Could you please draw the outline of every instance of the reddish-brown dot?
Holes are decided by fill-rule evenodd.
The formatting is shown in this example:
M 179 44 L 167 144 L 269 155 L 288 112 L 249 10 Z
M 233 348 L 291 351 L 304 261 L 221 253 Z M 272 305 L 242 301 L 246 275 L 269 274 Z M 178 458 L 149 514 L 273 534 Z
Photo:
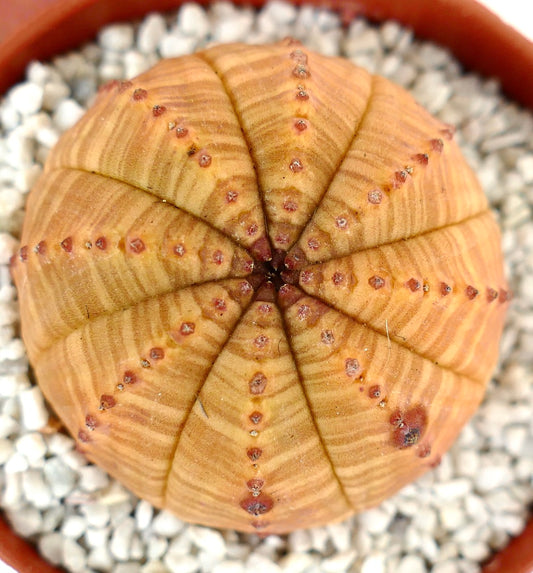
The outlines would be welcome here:
M 118 84 L 118 89 L 119 93 L 122 93 L 126 91 L 131 87 L 133 86 L 133 83 L 131 81 L 127 80 L 125 81 L 120 81 Z
M 383 195 L 382 191 L 378 189 L 375 189 L 368 192 L 368 201 L 372 204 L 380 204 L 382 200 L 383 196 Z
M 368 396 L 371 398 L 380 398 L 381 396 L 381 389 L 379 385 L 374 385 L 369 388 L 368 392 Z
M 175 128 L 176 137 L 179 138 L 183 138 L 187 136 L 188 134 L 188 129 L 185 127 L 179 126 Z
M 28 247 L 26 246 L 24 246 L 20 248 L 19 253 L 19 257 L 20 261 L 25 262 L 27 261 L 28 257 Z
M 45 255 L 47 250 L 47 246 L 45 241 L 43 240 L 42 240 L 34 247 L 34 251 L 36 254 Z
M 60 244 L 61 247 L 65 252 L 70 253 L 72 252 L 73 244 L 73 242 L 72 237 L 69 236 L 62 240 Z
M 219 265 L 223 263 L 224 259 L 224 255 L 221 250 L 216 250 L 213 254 L 212 259 L 215 264 Z
M 309 99 L 309 95 L 305 88 L 302 86 L 298 86 L 297 88 L 297 92 L 296 99 L 300 100 L 301 101 L 305 101 Z
M 500 303 L 504 303 L 510 301 L 512 297 L 512 293 L 504 289 L 500 289 L 498 299 Z
M 193 334 L 195 330 L 195 323 L 191 322 L 185 322 L 181 324 L 180 329 L 180 333 L 185 336 Z
M 123 376 L 122 381 L 125 384 L 133 384 L 137 381 L 137 377 L 135 373 L 129 370 L 124 372 Z
M 297 316 L 300 321 L 307 320 L 309 317 L 311 313 L 311 309 L 308 305 L 304 304 L 300 306 L 299 305 L 297 312 Z
M 413 292 L 414 292 L 418 291 L 421 287 L 421 283 L 416 279 L 415 278 L 411 278 L 410 280 L 406 282 L 406 286 Z
M 329 345 L 333 344 L 335 340 L 333 332 L 330 330 L 325 330 L 321 332 L 321 340 L 323 344 Z
M 223 312 L 227 309 L 225 300 L 220 298 L 216 298 L 213 300 L 213 304 L 217 311 Z
M 301 172 L 303 169 L 303 165 L 300 159 L 295 158 L 290 162 L 289 166 L 290 170 L 294 173 Z
M 154 117 L 158 117 L 162 115 L 166 112 L 166 106 L 155 104 L 152 109 L 152 113 Z
M 423 458 L 424 458 L 428 457 L 431 453 L 431 445 L 427 443 L 423 443 L 425 444 L 420 444 L 420 445 L 417 452 L 418 457 Z
M 107 241 L 105 237 L 101 236 L 95 241 L 95 246 L 100 250 L 106 250 L 107 246 Z
M 256 425 L 260 423 L 263 417 L 263 415 L 261 412 L 255 411 L 250 414 L 249 419 L 254 425 Z
M 376 290 L 378 290 L 382 288 L 385 284 L 385 280 L 382 277 L 375 275 L 371 277 L 368 280 L 369 285 Z
M 290 53 L 290 58 L 292 59 L 298 63 L 303 65 L 307 64 L 308 59 L 307 54 L 300 49 L 296 49 Z
M 258 348 L 262 349 L 263 348 L 269 343 L 269 339 L 266 335 L 262 334 L 261 334 L 254 339 L 254 345 Z
M 246 453 L 249 459 L 253 462 L 257 461 L 261 456 L 263 452 L 260 448 L 249 448 Z
M 314 273 L 311 271 L 309 271 L 305 270 L 307 271 L 302 271 L 300 274 L 300 282 L 303 284 L 308 284 L 314 280 Z
M 253 478 L 249 480 L 248 480 L 246 485 L 247 485 L 248 490 L 253 494 L 251 495 L 258 496 L 261 492 L 261 491 L 264 486 L 264 480 L 259 478 Z
M 288 234 L 286 233 L 279 233 L 276 237 L 276 242 L 280 244 L 288 244 L 290 240 L 290 238 Z
M 333 284 L 337 286 L 342 284 L 344 282 L 345 278 L 344 274 L 341 272 L 336 271 L 332 276 L 332 280 Z
M 395 172 L 393 178 L 393 182 L 392 184 L 394 189 L 397 189 L 403 185 L 403 184 L 407 179 L 408 175 L 408 171 L 404 169 L 405 170 L 399 170 Z
M 443 151 L 444 144 L 443 140 L 439 138 L 435 138 L 437 139 L 431 139 L 430 142 L 431 148 L 435 151 L 439 152 L 439 153 Z
M 338 216 L 335 221 L 336 227 L 343 230 L 347 228 L 348 226 L 348 221 L 346 217 L 342 216 Z
M 429 161 L 429 155 L 426 153 L 420 153 L 413 156 L 412 159 L 418 163 L 422 165 L 427 165 Z
M 306 79 L 310 77 L 310 72 L 307 66 L 303 64 L 298 64 L 293 68 L 292 73 L 293 76 L 299 79 Z
M 262 304 L 258 307 L 258 311 L 263 314 L 269 314 L 271 313 L 273 309 L 272 305 L 268 304 Z
M 295 128 L 298 132 L 302 132 L 306 130 L 308 126 L 308 124 L 306 120 L 302 119 L 296 119 L 294 123 Z
M 94 431 L 97 426 L 97 420 L 95 416 L 91 415 L 87 415 L 85 418 L 85 424 L 86 428 L 90 431 Z
M 159 347 L 154 347 L 150 349 L 149 354 L 150 358 L 153 360 L 160 360 L 164 358 L 165 354 L 164 349 Z
M 246 295 L 250 293 L 253 289 L 252 285 L 247 281 L 242 281 L 239 285 L 239 289 L 242 295 Z
M 106 394 L 100 396 L 100 404 L 99 409 L 102 410 L 106 410 L 112 408 L 116 405 L 116 401 L 114 397 L 110 395 L 104 395 Z
M 86 431 L 82 430 L 81 429 L 78 433 L 78 438 L 81 442 L 86 443 L 90 441 L 90 437 L 88 433 Z
M 250 393 L 254 395 L 259 395 L 264 393 L 267 383 L 267 378 L 262 372 L 258 372 L 253 375 L 248 384 Z
M 471 300 L 475 299 L 479 293 L 478 289 L 470 285 L 468 285 L 465 290 L 465 293 L 468 299 Z
M 354 358 L 347 358 L 345 361 L 345 374 L 349 377 L 353 377 L 357 376 L 360 372 L 360 365 L 358 360 Z
M 489 303 L 492 302 L 498 298 L 498 291 L 495 289 L 488 287 L 487 290 L 487 299 Z
M 287 200 L 283 202 L 283 207 L 286 211 L 290 212 L 294 212 L 298 209 L 298 205 L 295 201 L 291 200 Z
M 310 249 L 314 251 L 318 250 L 320 247 L 320 243 L 318 239 L 314 237 L 311 237 L 307 242 L 309 249 Z
M 180 257 L 184 256 L 184 255 L 186 251 L 185 247 L 183 244 L 179 243 L 174 246 L 173 249 L 174 254 Z
M 390 420 L 392 425 L 395 427 L 392 434 L 392 440 L 394 445 L 399 448 L 403 448 L 410 447 L 418 443 L 425 430 L 427 423 L 427 416 L 424 406 L 418 405 L 406 411 L 403 415 L 398 409 L 393 413 Z
M 446 139 L 451 140 L 453 137 L 455 133 L 455 127 L 452 125 L 447 124 L 444 128 L 440 130 L 440 131 Z
M 135 101 L 141 101 L 147 98 L 148 94 L 147 90 L 140 88 L 136 88 L 133 93 L 132 98 Z
M 253 496 L 245 499 L 240 502 L 240 506 L 246 511 L 250 514 L 257 517 L 266 513 L 270 511 L 274 504 L 272 499 L 268 496 L 262 493 L 258 496 Z
M 236 201 L 238 197 L 238 192 L 233 190 L 229 190 L 226 194 L 226 202 L 229 203 L 236 202 Z
M 142 240 L 142 239 L 138 238 L 129 239 L 127 244 L 128 246 L 128 250 L 134 254 L 138 254 L 142 252 L 147 248 Z
M 254 223 L 250 225 L 247 230 L 247 234 L 248 236 L 252 236 L 256 234 L 258 230 L 258 225 L 255 223 Z
M 199 156 L 198 160 L 199 166 L 205 168 L 210 166 L 212 161 L 212 159 L 210 155 L 206 153 L 201 153 Z
M 452 292 L 452 287 L 447 284 L 443 282 L 441 282 L 440 285 L 440 292 L 442 296 L 446 296 Z

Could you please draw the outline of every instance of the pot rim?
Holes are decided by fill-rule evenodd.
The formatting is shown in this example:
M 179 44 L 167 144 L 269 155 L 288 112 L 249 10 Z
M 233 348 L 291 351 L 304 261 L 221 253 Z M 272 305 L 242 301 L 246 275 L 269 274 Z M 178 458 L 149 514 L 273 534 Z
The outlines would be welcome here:
M 295 5 L 312 4 L 340 12 L 343 23 L 348 23 L 359 15 L 376 22 L 392 19 L 411 29 L 418 38 L 429 40 L 448 48 L 466 68 L 488 76 L 497 78 L 507 96 L 533 110 L 533 75 L 527 70 L 533 70 L 533 43 L 475 0 L 373 0 L 290 0 Z M 98 30 L 106 24 L 122 20 L 129 21 L 137 19 L 152 11 L 165 11 L 177 8 L 186 0 L 132 0 L 123 3 L 112 0 L 25 0 L 19 3 L 8 0 L 0 0 L 2 19 L 0 23 L 0 96 L 11 86 L 23 79 L 24 70 L 29 62 L 37 59 L 46 60 L 54 55 L 73 48 L 95 37 Z M 0 559 L 21 573 L 62 573 L 59 569 L 47 563 L 27 541 L 22 539 L 12 531 L 0 511 Z M 484 571 L 488 573 L 528 573 L 533 563 L 533 555 L 528 558 L 523 554 L 526 548 L 533 554 L 533 543 L 523 541 L 511 543 Z M 233 4 L 258 6 L 265 4 L 265 0 L 232 0 Z M 533 521 L 523 533 L 533 538 Z M 514 545 L 520 548 L 518 559 L 513 549 Z M 201 4 L 207 4 L 209 0 L 195 0 Z

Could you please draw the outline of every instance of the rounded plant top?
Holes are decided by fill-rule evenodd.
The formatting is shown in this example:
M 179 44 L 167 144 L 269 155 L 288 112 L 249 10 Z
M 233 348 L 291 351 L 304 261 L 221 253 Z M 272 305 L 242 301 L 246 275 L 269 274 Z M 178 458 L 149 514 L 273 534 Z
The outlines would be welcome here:
M 481 188 L 453 140 L 453 129 L 430 116 L 403 89 L 344 60 L 320 56 L 289 39 L 270 46 L 220 45 L 187 57 L 165 60 L 134 80 L 104 85 L 92 109 L 59 141 L 29 199 L 21 246 L 11 268 L 19 291 L 23 336 L 42 391 L 88 457 L 143 498 L 192 522 L 265 534 L 324 524 L 375 505 L 436 464 L 478 405 L 496 361 L 500 334 L 509 296 L 502 268 L 500 235 Z

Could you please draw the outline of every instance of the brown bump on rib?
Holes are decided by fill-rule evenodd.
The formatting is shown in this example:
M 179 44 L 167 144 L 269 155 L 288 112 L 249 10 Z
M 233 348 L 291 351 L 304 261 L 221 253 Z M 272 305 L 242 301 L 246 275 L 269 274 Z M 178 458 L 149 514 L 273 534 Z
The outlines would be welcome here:
M 141 238 L 135 237 L 137 238 L 129 239 L 127 243 L 127 247 L 129 251 L 135 254 L 138 254 L 142 252 L 146 249 L 146 247 L 144 243 Z
M 300 172 L 304 169 L 303 164 L 300 159 L 296 158 L 295 158 L 293 159 L 292 159 L 289 165 L 289 169 L 294 173 L 296 173 Z
M 252 496 L 245 499 L 240 502 L 240 506 L 246 511 L 250 514 L 257 517 L 266 513 L 270 511 L 274 504 L 273 500 L 268 496 L 262 493 L 257 496 Z
M 452 292 L 452 287 L 447 284 L 443 282 L 441 282 L 440 285 L 440 293 L 442 296 L 446 296 Z
M 369 388 L 368 392 L 368 396 L 371 398 L 380 398 L 381 396 L 381 389 L 379 385 L 374 385 Z
M 344 216 L 337 216 L 335 220 L 335 224 L 337 228 L 343 230 L 348 228 L 348 221 L 346 217 Z
M 335 341 L 334 333 L 330 330 L 325 330 L 321 332 L 321 340 L 323 344 L 329 345 L 333 344 Z
M 195 330 L 195 323 L 191 322 L 183 322 L 180 327 L 180 334 L 184 336 L 187 336 L 193 334 Z
M 311 76 L 309 69 L 306 65 L 302 64 L 298 64 L 293 68 L 292 73 L 293 76 L 299 79 L 307 79 Z
M 137 381 L 137 377 L 135 373 L 129 370 L 124 372 L 122 380 L 124 384 L 133 384 Z
M 165 354 L 164 349 L 159 347 L 154 347 L 150 349 L 149 354 L 150 358 L 153 360 L 160 360 L 164 358 Z
M 421 286 L 420 282 L 416 279 L 415 278 L 411 278 L 410 280 L 405 283 L 407 288 L 408 288 L 413 292 L 414 292 L 418 291 L 421 287 Z
M 429 155 L 426 153 L 418 153 L 420 154 L 415 154 L 412 158 L 414 161 L 421 165 L 427 165 L 429 161 Z
M 284 261 L 285 265 L 288 270 L 293 270 L 300 269 L 307 264 L 307 259 L 302 249 L 298 247 L 292 249 L 288 255 L 286 256 Z
M 220 250 L 215 250 L 212 256 L 212 262 L 213 262 L 218 265 L 222 264 L 224 260 L 224 255 L 222 251 Z
M 225 199 L 227 203 L 232 203 L 237 201 L 238 195 L 239 195 L 237 191 L 233 190 L 228 190 L 230 191 L 227 191 Z
M 358 360 L 354 358 L 346 358 L 345 361 L 345 373 L 348 377 L 353 378 L 360 374 L 361 368 Z
M 262 261 L 268 261 L 272 259 L 272 254 L 269 241 L 266 236 L 262 236 L 256 240 L 250 248 L 251 253 L 257 260 Z
M 152 109 L 152 113 L 154 117 L 158 117 L 164 114 L 166 110 L 166 106 L 155 104 Z
M 95 246 L 100 250 L 106 250 L 107 246 L 107 241 L 105 237 L 104 236 L 100 236 L 95 242 Z
M 216 310 L 220 312 L 220 313 L 224 313 L 227 309 L 226 303 L 224 299 L 219 298 L 215 298 L 214 300 L 213 298 L 213 304 Z
M 123 93 L 133 86 L 133 84 L 131 81 L 127 80 L 125 81 L 120 81 L 118 84 L 118 91 L 119 93 Z
M 25 245 L 26 246 L 22 246 L 19 251 L 19 258 L 21 262 L 26 262 L 28 258 L 28 247 Z
M 87 415 L 85 418 L 85 424 L 86 428 L 90 431 L 94 431 L 97 425 L 97 420 L 95 416 L 91 415 Z
M 440 152 L 438 153 L 442 152 L 444 145 L 443 140 L 439 138 L 438 138 L 430 140 L 430 142 L 431 148 L 435 151 Z
M 333 284 L 337 286 L 341 285 L 344 281 L 345 280 L 345 276 L 342 272 L 336 271 L 332 276 L 332 280 Z
M 116 405 L 116 401 L 114 397 L 110 395 L 107 395 L 103 394 L 100 398 L 100 404 L 99 409 L 102 410 L 106 410 L 112 408 Z
M 212 159 L 210 155 L 204 152 L 199 155 L 198 162 L 200 167 L 205 168 L 210 166 L 212 161 Z
M 254 425 L 256 425 L 260 423 L 263 417 L 263 415 L 261 412 L 255 411 L 250 414 L 249 419 Z
M 258 496 L 261 492 L 261 491 L 264 486 L 264 480 L 259 478 L 253 478 L 249 480 L 248 480 L 246 484 L 248 489 L 253 496 Z
M 146 99 L 148 95 L 148 94 L 147 90 L 140 88 L 136 88 L 133 93 L 132 98 L 135 101 L 142 101 Z
M 45 255 L 47 250 L 47 246 L 45 241 L 41 240 L 34 248 L 34 252 L 37 254 L 41 255 Z
M 183 138 L 187 136 L 188 134 L 188 130 L 187 128 L 182 126 L 178 126 L 175 130 L 176 136 L 178 138 Z M 192 154 L 194 154 L 196 150 L 197 149 L 195 149 Z
M 504 289 L 500 289 L 498 299 L 500 303 L 504 303 L 510 301 L 512 297 L 511 293 L 508 291 Z
M 310 238 L 309 238 L 307 243 L 309 248 L 310 249 L 314 251 L 318 250 L 320 247 L 320 242 L 317 238 L 313 237 L 312 237 Z
M 259 349 L 263 349 L 264 348 L 268 345 L 270 341 L 269 337 L 264 334 L 260 334 L 255 338 L 253 342 L 255 347 Z
M 70 253 L 72 252 L 73 242 L 72 237 L 69 236 L 62 240 L 60 244 L 61 247 L 65 252 Z
M 255 448 L 249 448 L 246 453 L 250 461 L 255 462 L 261 457 L 262 453 L 263 453 L 261 449 L 259 448 L 253 447 Z
M 284 201 L 283 206 L 284 209 L 289 212 L 294 212 L 298 209 L 298 205 L 296 201 L 288 199 Z
M 440 130 L 440 132 L 445 138 L 449 140 L 453 139 L 453 137 L 455 133 L 455 127 L 451 125 L 447 124 L 444 128 Z
M 267 385 L 267 378 L 262 372 L 258 372 L 253 375 L 248 384 L 249 388 L 249 392 L 253 395 L 258 395 L 263 394 Z
M 184 255 L 186 252 L 185 246 L 181 243 L 177 244 L 173 247 L 173 252 L 176 256 L 180 257 L 184 256 Z
M 408 410 L 404 415 L 399 410 L 395 411 L 391 417 L 390 421 L 394 428 L 392 435 L 392 441 L 395 446 L 401 449 L 413 446 L 418 443 L 424 432 L 427 425 L 427 416 L 425 408 L 421 405 L 417 405 Z
M 374 204 L 380 204 L 383 198 L 383 194 L 381 190 L 379 189 L 375 189 L 368 192 L 368 199 L 369 203 Z
M 297 132 L 300 133 L 304 132 L 307 128 L 308 124 L 306 120 L 301 118 L 298 118 L 294 120 L 294 127 Z
M 90 437 L 88 433 L 86 431 L 82 430 L 81 429 L 78 433 L 78 438 L 81 442 L 86 443 L 90 441 Z
M 408 175 L 408 171 L 404 169 L 405 170 L 399 170 L 394 173 L 392 185 L 394 189 L 396 189 L 400 188 L 407 179 Z
M 382 288 L 385 284 L 385 280 L 381 277 L 375 275 L 371 277 L 368 280 L 369 285 L 376 290 L 378 290 Z
M 465 290 L 465 293 L 468 299 L 471 300 L 475 299 L 479 293 L 479 291 L 474 287 L 470 285 L 468 285 Z
M 497 299 L 498 297 L 498 291 L 495 289 L 488 287 L 487 290 L 487 299 L 489 303 L 490 303 Z

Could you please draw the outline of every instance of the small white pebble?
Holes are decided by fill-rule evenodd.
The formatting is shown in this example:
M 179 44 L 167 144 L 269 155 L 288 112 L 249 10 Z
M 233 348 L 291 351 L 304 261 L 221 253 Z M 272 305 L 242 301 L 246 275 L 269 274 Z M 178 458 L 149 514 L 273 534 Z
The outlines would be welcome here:
M 199 571 L 199 562 L 196 556 L 188 555 L 178 555 L 170 553 L 167 553 L 163 560 L 166 566 L 167 566 L 171 573 L 195 573 Z
M 361 566 L 360 573 L 386 573 L 385 555 L 371 554 L 365 557 Z
M 157 534 L 166 537 L 175 537 L 184 527 L 184 523 L 171 513 L 163 510 L 159 512 L 153 520 L 152 525 L 152 529 Z
M 101 571 L 111 571 L 114 564 L 114 560 L 106 544 L 99 547 L 95 547 L 90 550 L 87 560 L 87 565 L 93 569 Z
M 184 35 L 198 38 L 202 38 L 206 36 L 210 28 L 209 20 L 206 12 L 203 7 L 193 2 L 186 2 L 180 7 L 177 18 L 177 23 L 180 30 Z
M 135 514 L 136 524 L 137 530 L 142 531 L 148 528 L 151 523 L 153 516 L 154 512 L 154 508 L 151 504 L 144 500 L 140 500 L 136 505 Z
M 323 560 L 320 565 L 321 569 L 324 573 L 342 573 L 349 570 L 349 569 L 355 560 L 357 554 L 356 550 L 352 549 L 337 553 L 334 555 Z
M 14 253 L 18 245 L 18 241 L 13 237 L 7 233 L 0 232 L 0 264 L 7 265 L 9 262 L 11 257 Z
M 22 392 L 18 395 L 21 411 L 21 418 L 23 426 L 28 430 L 38 430 L 44 427 L 48 421 L 49 417 L 48 411 L 45 405 L 44 398 L 38 386 L 35 386 Z
M 416 555 L 409 555 L 402 558 L 397 569 L 394 573 L 426 573 L 427 571 L 424 561 L 420 556 Z
M 246 573 L 282 573 L 280 566 L 273 562 L 271 559 L 256 552 L 251 554 L 246 561 Z
M 79 482 L 81 489 L 87 492 L 93 492 L 106 487 L 109 485 L 109 476 L 103 470 L 96 466 L 92 465 L 88 465 L 79 469 L 80 480 Z
M 188 529 L 188 534 L 193 543 L 199 548 L 209 552 L 218 559 L 222 559 L 226 552 L 226 544 L 220 532 L 214 529 L 198 526 L 190 526 Z
M 58 565 L 62 562 L 63 550 L 63 538 L 61 534 L 53 532 L 43 535 L 38 541 L 38 545 L 39 551 L 46 559 L 48 561 L 54 565 Z
M 134 38 L 134 31 L 132 26 L 128 24 L 116 24 L 105 27 L 99 34 L 99 44 L 103 49 L 114 52 L 124 52 L 133 46 Z
M 88 527 L 84 533 L 84 540 L 88 547 L 93 548 L 103 546 L 107 543 L 109 537 L 110 531 L 110 527 L 104 527 L 100 528 Z
M 110 541 L 110 550 L 112 554 L 117 560 L 122 561 L 129 559 L 132 539 L 135 528 L 135 520 L 132 518 L 126 518 L 115 528 Z
M 243 563 L 239 561 L 231 560 L 226 560 L 214 565 L 212 569 L 212 573 L 245 573 L 245 568 Z M 290 569 L 291 573 L 300 573 L 302 572 L 296 569 Z
M 22 482 L 24 495 L 27 501 L 39 509 L 44 509 L 53 505 L 53 495 L 51 489 L 44 479 L 44 473 L 40 470 L 30 470 L 24 472 L 22 475 Z
M 42 435 L 36 432 L 31 432 L 21 436 L 15 443 L 17 451 L 26 457 L 30 465 L 38 460 L 43 459 L 47 451 L 47 446 Z
M 81 118 L 84 113 L 84 109 L 73 99 L 64 99 L 57 107 L 54 113 L 53 118 L 54 123 L 59 132 L 65 131 L 71 127 Z
M 15 511 L 8 511 L 7 514 L 9 521 L 15 532 L 24 537 L 29 537 L 41 531 L 42 523 L 42 516 L 40 512 L 36 507 L 26 506 L 22 508 L 19 508 Z
M 14 447 L 13 443 L 9 440 L 5 438 L 0 438 L 0 466 L 4 464 L 11 456 L 14 452 Z
M 14 109 L 23 116 L 28 116 L 38 111 L 41 107 L 44 93 L 43 86 L 34 83 L 27 82 L 19 84 L 10 90 L 7 96 Z
M 140 51 L 145 54 L 148 54 L 156 51 L 161 38 L 166 32 L 166 23 L 164 17 L 160 14 L 153 13 L 147 16 L 140 25 L 137 37 L 137 46 Z

